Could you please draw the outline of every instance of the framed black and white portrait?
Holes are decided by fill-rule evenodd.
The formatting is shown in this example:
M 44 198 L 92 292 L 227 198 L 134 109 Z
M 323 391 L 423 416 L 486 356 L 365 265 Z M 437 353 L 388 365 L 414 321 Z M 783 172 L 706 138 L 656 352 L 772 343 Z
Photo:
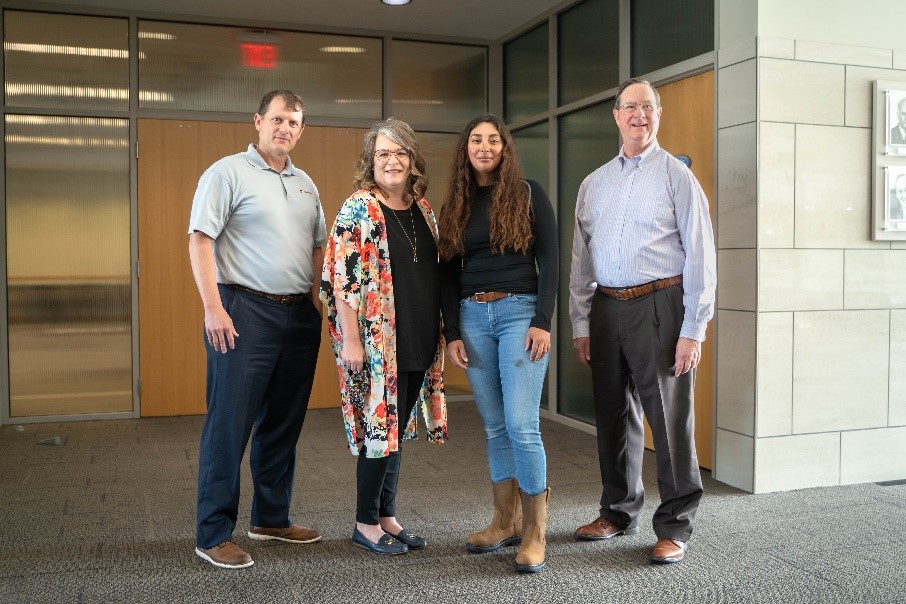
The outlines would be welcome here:
M 906 230 L 906 166 L 888 166 L 886 170 L 886 219 L 888 222 L 888 229 L 895 230 Z
M 901 154 L 906 155 L 906 90 L 890 89 L 886 91 L 887 102 L 886 121 L 887 144 L 892 154 Z

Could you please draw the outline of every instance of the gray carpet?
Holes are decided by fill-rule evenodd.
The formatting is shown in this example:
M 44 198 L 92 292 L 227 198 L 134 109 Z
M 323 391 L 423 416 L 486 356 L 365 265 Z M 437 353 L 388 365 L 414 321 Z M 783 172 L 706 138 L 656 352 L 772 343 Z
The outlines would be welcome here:
M 852 602 L 901 604 L 906 601 L 906 485 L 867 484 L 751 496 L 705 477 L 705 495 L 687 560 L 674 566 L 653 566 L 647 560 L 654 538 L 649 522 L 657 498 L 652 455 L 647 454 L 645 483 L 650 499 L 644 508 L 641 534 L 607 542 L 577 543 L 572 530 L 595 517 L 600 489 L 594 437 L 553 422 L 543 421 L 551 490 L 547 569 L 539 575 L 517 575 L 513 569 L 514 547 L 481 556 L 465 552 L 464 537 L 490 519 L 490 495 L 481 427 L 472 403 L 451 403 L 449 444 L 406 443 L 398 515 L 405 525 L 430 538 L 428 549 L 386 559 L 354 546 L 349 538 L 354 524 L 354 458 L 346 451 L 339 410 L 311 411 L 300 441 L 293 517 L 323 532 L 323 542 L 311 545 L 253 542 L 246 537 L 251 489 L 246 467 L 236 541 L 255 557 L 253 568 L 223 571 L 201 561 L 194 554 L 194 508 L 198 434 L 203 418 L 191 417 L 14 426 L 0 428 L 0 602 L 250 602 L 259 603 L 312 602 L 372 603 L 409 602 L 621 602 L 728 602 Z M 55 435 L 63 438 L 60 446 L 36 444 Z

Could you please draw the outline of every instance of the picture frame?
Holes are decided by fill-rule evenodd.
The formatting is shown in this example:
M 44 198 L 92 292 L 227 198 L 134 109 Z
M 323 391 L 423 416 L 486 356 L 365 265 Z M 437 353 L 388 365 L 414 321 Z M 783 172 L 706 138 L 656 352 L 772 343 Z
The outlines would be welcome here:
M 888 230 L 906 231 L 906 166 L 888 166 L 886 170 L 886 185 L 885 216 Z
M 876 80 L 872 82 L 872 90 L 871 181 L 872 187 L 869 232 L 872 241 L 893 241 L 906 242 L 906 80 Z
M 888 153 L 895 155 L 906 155 L 906 86 L 903 90 L 891 89 L 885 90 L 886 103 L 885 122 L 886 144 L 888 148 Z

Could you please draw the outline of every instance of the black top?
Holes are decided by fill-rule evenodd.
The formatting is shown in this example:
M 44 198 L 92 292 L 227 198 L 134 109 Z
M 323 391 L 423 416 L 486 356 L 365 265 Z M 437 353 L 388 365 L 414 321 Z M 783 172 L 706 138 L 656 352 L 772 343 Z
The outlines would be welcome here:
M 420 209 L 414 204 L 407 210 L 393 210 L 381 202 L 387 233 L 395 308 L 397 371 L 424 371 L 431 365 L 437 349 L 440 326 L 440 297 L 437 246 L 431 231 Z M 413 242 L 417 250 L 417 263 L 413 258 Z
M 551 203 L 542 187 L 535 181 L 528 180 L 531 190 L 533 243 L 526 254 L 510 251 L 500 254 L 492 250 L 490 239 L 490 221 L 489 210 L 494 186 L 478 187 L 474 196 L 471 214 L 463 234 L 465 254 L 441 263 L 442 304 L 444 321 L 444 336 L 448 342 L 461 339 L 459 328 L 459 300 L 479 292 L 500 292 L 520 294 L 538 294 L 536 312 L 530 325 L 550 332 L 558 285 L 559 263 L 558 232 L 555 215 Z

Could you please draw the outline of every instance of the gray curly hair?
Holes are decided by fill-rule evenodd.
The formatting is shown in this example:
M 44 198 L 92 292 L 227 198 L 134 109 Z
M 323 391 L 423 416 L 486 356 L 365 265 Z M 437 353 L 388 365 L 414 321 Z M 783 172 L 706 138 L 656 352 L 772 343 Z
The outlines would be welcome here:
M 370 189 L 376 186 L 374 174 L 374 159 L 376 139 L 379 135 L 385 136 L 395 143 L 408 150 L 410 154 L 410 173 L 406 186 L 406 191 L 416 200 L 422 199 L 428 187 L 426 164 L 413 129 L 405 122 L 392 117 L 383 121 L 374 123 L 371 129 L 365 134 L 362 152 L 359 159 L 354 177 L 354 186 L 359 189 Z

